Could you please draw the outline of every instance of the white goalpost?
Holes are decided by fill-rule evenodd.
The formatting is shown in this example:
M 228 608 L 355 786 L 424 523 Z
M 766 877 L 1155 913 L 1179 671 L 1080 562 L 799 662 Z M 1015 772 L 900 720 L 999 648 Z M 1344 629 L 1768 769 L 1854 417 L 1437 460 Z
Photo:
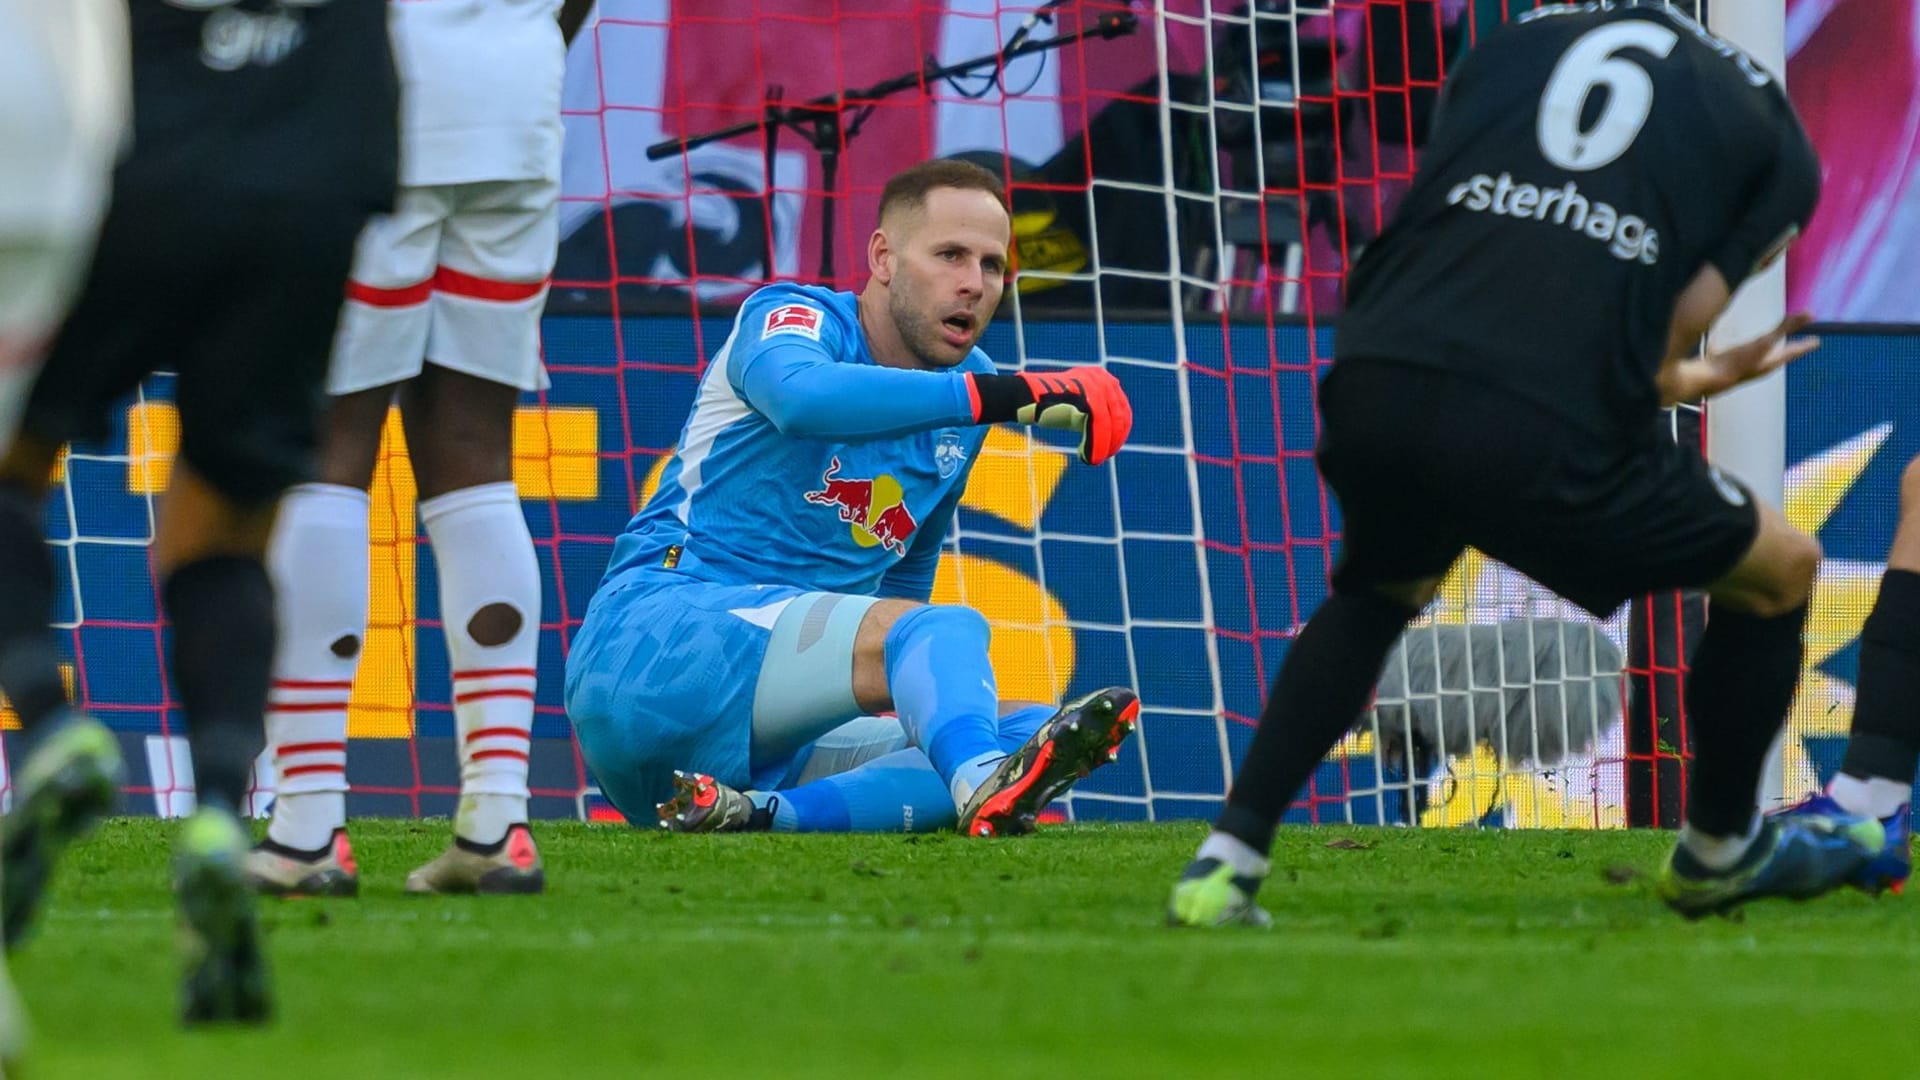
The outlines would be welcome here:
M 1709 460 L 1743 480 L 1759 498 L 1779 509 L 1784 501 L 1786 405 L 1785 374 L 1778 372 L 1720 397 L 1706 411 Z M 1708 29 L 1744 50 L 1784 85 L 1786 76 L 1785 33 L 1785 0 L 1719 0 L 1708 5 Z M 1709 337 L 1714 344 L 1735 343 L 1756 337 L 1772 329 L 1785 316 L 1786 272 L 1784 258 L 1746 284 Z M 1759 791 L 1763 807 L 1785 798 L 1781 745 L 1776 741 Z

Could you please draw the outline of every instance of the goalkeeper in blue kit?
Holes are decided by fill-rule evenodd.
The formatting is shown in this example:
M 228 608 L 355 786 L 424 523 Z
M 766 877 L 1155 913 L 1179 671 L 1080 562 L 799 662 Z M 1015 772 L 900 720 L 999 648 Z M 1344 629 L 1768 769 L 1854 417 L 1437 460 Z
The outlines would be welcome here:
M 1008 267 L 1010 223 L 1004 190 L 991 172 L 957 161 L 930 161 L 907 169 L 887 182 L 867 252 L 871 279 L 859 294 L 779 283 L 751 294 L 701 381 L 692 410 L 656 493 L 622 533 L 567 658 L 565 701 L 585 758 L 605 795 L 626 817 L 685 829 L 890 830 L 953 827 L 980 837 L 1028 832 L 1043 806 L 1114 754 L 1138 720 L 1133 690 L 1109 687 L 1063 706 L 1002 707 L 988 656 L 988 622 L 969 607 L 929 604 L 941 548 L 989 424 L 1010 421 L 1081 432 L 1080 460 L 1097 466 L 1116 454 L 1131 430 L 1131 408 L 1117 380 L 1100 366 L 1002 375 L 976 345 L 999 301 Z

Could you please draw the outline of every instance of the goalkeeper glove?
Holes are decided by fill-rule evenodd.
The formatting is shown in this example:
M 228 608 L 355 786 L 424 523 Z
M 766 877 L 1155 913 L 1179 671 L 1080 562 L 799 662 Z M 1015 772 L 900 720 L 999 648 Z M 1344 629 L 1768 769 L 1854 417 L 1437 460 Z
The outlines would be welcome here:
M 968 377 L 976 424 L 1015 422 L 1082 433 L 1078 456 L 1084 464 L 1100 465 L 1116 454 L 1132 430 L 1131 406 L 1118 380 L 1102 367 L 1082 366 L 1054 372 L 1025 372 L 1009 375 L 971 373 Z

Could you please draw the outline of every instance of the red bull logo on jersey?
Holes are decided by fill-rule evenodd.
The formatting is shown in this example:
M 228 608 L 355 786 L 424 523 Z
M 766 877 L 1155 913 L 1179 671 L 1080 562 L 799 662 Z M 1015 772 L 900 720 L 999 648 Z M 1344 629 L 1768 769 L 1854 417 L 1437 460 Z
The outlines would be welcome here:
M 904 555 L 919 524 L 904 501 L 904 494 L 897 480 L 887 473 L 870 479 L 841 476 L 841 460 L 835 455 L 822 477 L 823 487 L 804 493 L 807 503 L 836 509 L 840 520 L 850 524 L 855 543 L 864 547 L 880 545 L 896 555 Z

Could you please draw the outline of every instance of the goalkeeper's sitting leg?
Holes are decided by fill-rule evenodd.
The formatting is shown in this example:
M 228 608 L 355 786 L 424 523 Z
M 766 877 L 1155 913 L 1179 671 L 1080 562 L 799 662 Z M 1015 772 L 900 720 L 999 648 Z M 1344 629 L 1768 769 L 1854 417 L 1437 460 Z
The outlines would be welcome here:
M 795 789 L 825 773 L 796 779 L 796 762 L 834 731 L 872 711 L 894 707 L 881 744 L 832 771 L 841 773 L 912 743 L 947 788 L 946 806 L 914 811 L 915 828 L 967 821 L 978 836 L 1025 832 L 1044 805 L 1112 755 L 1133 727 L 1139 707 L 1133 691 L 1116 686 L 1054 712 L 1044 708 L 1003 726 L 988 658 L 985 619 L 961 607 L 894 605 L 871 631 L 872 615 L 885 602 L 872 597 L 816 593 L 780 586 L 733 586 L 694 582 L 596 596 L 567 660 L 566 706 L 587 763 L 606 796 L 631 821 L 662 802 L 684 802 L 668 818 L 703 805 L 714 790 L 684 777 L 675 796 L 674 769 L 710 776 L 734 791 Z M 908 797 L 886 784 L 870 793 L 887 820 L 871 825 L 855 824 L 853 811 L 831 828 L 896 828 L 926 789 L 924 776 L 912 775 Z M 864 705 L 853 687 L 864 663 L 868 679 L 886 678 L 894 688 L 870 693 Z M 840 785 L 825 793 L 860 804 L 866 792 Z M 852 785 L 885 779 L 877 768 Z M 811 791 L 783 799 L 807 803 Z
M 909 746 L 905 729 L 892 717 L 864 717 L 841 726 L 801 751 L 787 775 L 792 779 L 764 791 L 740 791 L 695 771 L 676 773 L 674 797 L 658 808 L 662 826 L 672 831 L 915 832 L 952 829 L 959 817 L 947 788 L 924 753 Z M 1078 714 L 1078 701 L 1061 710 L 1047 705 L 1013 705 L 998 719 L 997 739 L 1006 754 L 1015 755 L 1051 720 Z M 1112 748 L 1132 730 L 1132 715 L 1116 709 L 1105 726 L 1086 724 L 1088 748 L 1087 770 L 1111 760 Z M 1063 788 L 1041 793 L 1049 800 L 1063 793 Z M 1075 778 L 1081 774 L 1076 768 L 1063 771 Z

